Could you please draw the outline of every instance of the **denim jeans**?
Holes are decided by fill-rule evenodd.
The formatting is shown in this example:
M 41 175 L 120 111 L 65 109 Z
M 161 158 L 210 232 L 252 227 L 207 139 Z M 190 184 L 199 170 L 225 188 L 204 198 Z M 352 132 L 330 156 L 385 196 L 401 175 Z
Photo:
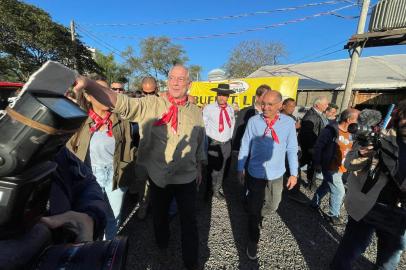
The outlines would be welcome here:
M 337 250 L 333 260 L 330 266 L 332 270 L 351 270 L 352 263 L 357 260 L 370 244 L 372 239 L 373 233 L 376 232 L 377 240 L 377 255 L 374 269 L 381 270 L 395 270 L 400 260 L 402 251 L 406 249 L 406 235 L 400 236 L 396 236 L 380 230 L 376 230 L 374 226 L 361 221 L 357 222 L 349 216 L 347 225 L 342 239 Z
M 111 208 L 107 209 L 106 216 L 107 222 L 105 232 L 105 239 L 109 240 L 113 239 L 116 235 L 120 221 L 121 215 L 120 215 L 124 194 L 126 190 L 122 188 L 118 188 L 114 190 L 112 190 L 113 183 L 112 178 L 114 173 L 113 166 L 92 166 L 92 171 L 95 176 L 97 181 L 101 187 L 105 195 L 106 200 Z
M 328 215 L 338 217 L 340 213 L 340 209 L 345 195 L 345 190 L 342 178 L 343 174 L 341 172 L 337 172 L 325 170 L 323 170 L 323 181 L 316 191 L 313 197 L 312 202 L 313 206 L 319 206 L 322 198 L 330 191 L 330 199 L 329 203 L 330 207 Z

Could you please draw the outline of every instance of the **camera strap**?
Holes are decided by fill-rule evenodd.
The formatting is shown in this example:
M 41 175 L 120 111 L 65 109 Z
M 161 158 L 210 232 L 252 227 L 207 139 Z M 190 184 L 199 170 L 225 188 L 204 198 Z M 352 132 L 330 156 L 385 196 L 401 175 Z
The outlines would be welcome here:
M 76 132 L 78 130 L 68 130 L 56 129 L 52 127 L 33 120 L 21 114 L 9 107 L 7 107 L 6 110 L 8 116 L 14 120 L 19 122 L 34 129 L 41 131 L 50 135 L 57 135 L 72 134 Z
M 121 225 L 118 229 L 116 235 L 119 235 L 121 232 L 125 227 L 137 211 L 139 209 L 140 205 L 140 204 L 141 203 L 137 202 L 133 209 L 126 219 L 123 221 Z

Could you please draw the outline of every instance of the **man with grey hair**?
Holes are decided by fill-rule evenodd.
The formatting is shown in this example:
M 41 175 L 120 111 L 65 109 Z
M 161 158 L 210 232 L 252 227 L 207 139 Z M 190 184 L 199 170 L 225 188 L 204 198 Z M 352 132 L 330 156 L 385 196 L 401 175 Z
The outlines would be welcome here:
M 343 179 L 346 175 L 346 169 L 343 165 L 347 154 L 352 148 L 352 137 L 348 130 L 349 125 L 357 122 L 359 111 L 355 109 L 346 109 L 341 113 L 339 122 L 333 122 L 326 126 L 321 132 L 314 147 L 313 160 L 313 167 L 317 173 L 323 172 L 323 182 L 318 188 L 313 197 L 311 205 L 314 208 L 318 209 L 322 198 L 330 191 L 330 201 L 329 199 L 330 208 L 327 217 L 328 221 L 333 225 L 338 225 L 340 222 L 340 210 L 345 194 Z
M 311 189 L 315 183 L 313 183 L 314 170 L 312 164 L 312 154 L 314 145 L 322 129 L 327 125 L 328 121 L 323 114 L 328 107 L 329 101 L 326 96 L 320 96 L 315 98 L 312 109 L 308 110 L 302 119 L 301 128 L 298 135 L 298 140 L 302 150 L 302 154 L 300 162 L 300 166 L 307 165 L 307 175 L 308 187 Z
M 279 92 L 272 90 L 267 90 L 262 97 L 261 108 L 262 113 L 256 115 L 250 118 L 241 142 L 241 147 L 239 153 L 237 171 L 241 182 L 246 182 L 248 189 L 248 213 L 249 223 L 248 227 L 249 239 L 246 250 L 247 257 L 251 260 L 257 260 L 257 248 L 260 235 L 260 231 L 262 219 L 277 210 L 281 200 L 283 185 L 283 177 L 286 170 L 285 163 L 285 156 L 287 156 L 290 171 L 290 175 L 287 182 L 287 189 L 291 189 L 297 184 L 298 164 L 298 148 L 295 124 L 293 119 L 279 112 L 282 106 L 282 98 Z
M 151 182 L 151 199 L 154 229 L 156 242 L 165 261 L 169 237 L 169 222 L 168 211 L 171 200 L 175 197 L 179 210 L 181 227 L 182 255 L 184 263 L 187 269 L 198 269 L 198 238 L 195 203 L 196 199 L 196 187 L 201 181 L 201 162 L 205 160 L 204 141 L 205 136 L 204 125 L 200 109 L 188 101 L 187 92 L 190 82 L 187 68 L 177 64 L 170 70 L 167 83 L 169 92 L 164 96 L 149 95 L 144 98 L 131 98 L 123 94 L 119 94 L 88 79 L 83 77 L 78 78 L 75 91 L 84 89 L 101 103 L 112 108 L 113 112 L 120 114 L 122 118 L 139 123 L 140 137 L 137 160 L 137 164 L 145 167 Z
M 339 112 L 339 109 L 337 105 L 333 103 L 329 103 L 329 104 L 324 114 L 327 119 L 329 123 L 334 122 L 336 121 L 338 110 Z

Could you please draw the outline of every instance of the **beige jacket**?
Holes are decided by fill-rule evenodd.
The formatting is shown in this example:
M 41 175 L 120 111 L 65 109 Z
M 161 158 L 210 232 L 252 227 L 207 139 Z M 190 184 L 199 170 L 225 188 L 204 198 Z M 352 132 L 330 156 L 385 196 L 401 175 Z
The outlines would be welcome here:
M 187 102 L 185 106 L 179 106 L 178 111 L 178 127 L 176 135 L 173 131 L 170 124 L 155 127 L 154 123 L 164 115 L 172 104 L 165 97 L 149 96 L 142 98 L 130 98 L 119 93 L 114 111 L 119 114 L 123 119 L 127 119 L 139 123 L 140 143 L 138 149 L 137 165 L 145 167 L 151 180 L 160 187 L 164 187 L 169 184 L 184 184 L 189 183 L 195 180 L 197 175 L 197 166 L 198 162 L 205 160 L 204 141 L 205 133 L 203 119 L 200 109 L 195 105 Z
M 113 121 L 113 135 L 115 139 L 115 150 L 113 162 L 114 173 L 113 178 L 113 190 L 117 188 L 123 182 L 128 183 L 129 179 L 126 179 L 134 176 L 134 172 L 135 148 L 132 144 L 131 129 L 129 122 L 121 119 L 116 115 L 113 114 L 112 123 Z M 78 132 L 74 134 L 72 138 L 68 141 L 67 146 L 79 159 L 85 162 L 89 147 L 91 138 L 90 127 L 93 121 L 89 116 L 86 121 Z

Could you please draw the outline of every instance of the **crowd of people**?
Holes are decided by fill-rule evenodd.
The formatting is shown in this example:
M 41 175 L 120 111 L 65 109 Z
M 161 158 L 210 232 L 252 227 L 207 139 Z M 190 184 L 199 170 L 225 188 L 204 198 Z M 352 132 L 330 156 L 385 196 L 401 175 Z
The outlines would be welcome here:
M 400 102 L 393 118 L 393 127 L 382 132 L 382 150 L 372 145 L 360 146 L 347 128 L 357 121 L 361 111 L 351 108 L 342 111 L 337 117 L 338 107 L 323 96 L 315 98 L 313 105 L 300 120 L 295 114 L 296 102 L 291 98 L 284 99 L 278 90 L 262 84 L 256 91 L 255 103 L 244 109 L 228 104 L 228 99 L 234 92 L 227 83 L 219 83 L 212 91 L 217 94 L 215 102 L 199 108 L 188 94 L 190 83 L 189 72 L 183 65 L 176 65 L 170 70 L 167 80 L 167 92 L 159 92 L 157 81 L 152 77 L 145 77 L 142 81 L 140 90 L 132 94 L 125 93 L 123 84 L 114 82 L 110 85 L 100 79 L 78 78 L 74 87 L 75 101 L 90 115 L 82 127 L 66 144 L 75 156 L 90 168 L 102 190 L 107 204 L 104 239 L 113 239 L 122 221 L 121 211 L 125 192 L 136 193 L 139 206 L 137 214 L 139 219 L 144 219 L 150 209 L 152 216 L 155 241 L 160 254 L 164 257 L 168 248 L 170 216 L 176 210 L 180 217 L 182 257 L 186 269 L 199 269 L 199 237 L 196 216 L 197 189 L 204 183 L 206 200 L 226 200 L 222 187 L 229 170 L 236 170 L 239 182 L 244 186 L 243 200 L 248 215 L 246 253 L 249 260 L 257 260 L 258 246 L 263 218 L 277 210 L 282 198 L 282 190 L 287 189 L 290 198 L 295 199 L 301 188 L 306 187 L 315 191 L 308 208 L 319 210 L 321 200 L 330 192 L 329 211 L 324 215 L 333 226 L 344 223 L 341 209 L 344 200 L 349 217 L 345 232 L 336 254 L 330 265 L 331 269 L 351 269 L 351 265 L 370 244 L 372 234 L 376 231 L 378 238 L 376 269 L 395 269 L 406 246 L 405 228 L 397 230 L 396 234 L 385 230 L 366 218 L 381 203 L 392 208 L 397 207 L 406 194 L 405 168 L 406 160 L 406 101 Z M 360 192 L 367 178 L 370 165 L 379 162 L 385 170 L 377 176 L 376 183 L 368 193 Z M 233 152 L 238 152 L 237 168 L 229 168 Z M 316 190 L 317 178 L 323 179 Z M 302 177 L 302 170 L 306 170 L 306 177 Z

